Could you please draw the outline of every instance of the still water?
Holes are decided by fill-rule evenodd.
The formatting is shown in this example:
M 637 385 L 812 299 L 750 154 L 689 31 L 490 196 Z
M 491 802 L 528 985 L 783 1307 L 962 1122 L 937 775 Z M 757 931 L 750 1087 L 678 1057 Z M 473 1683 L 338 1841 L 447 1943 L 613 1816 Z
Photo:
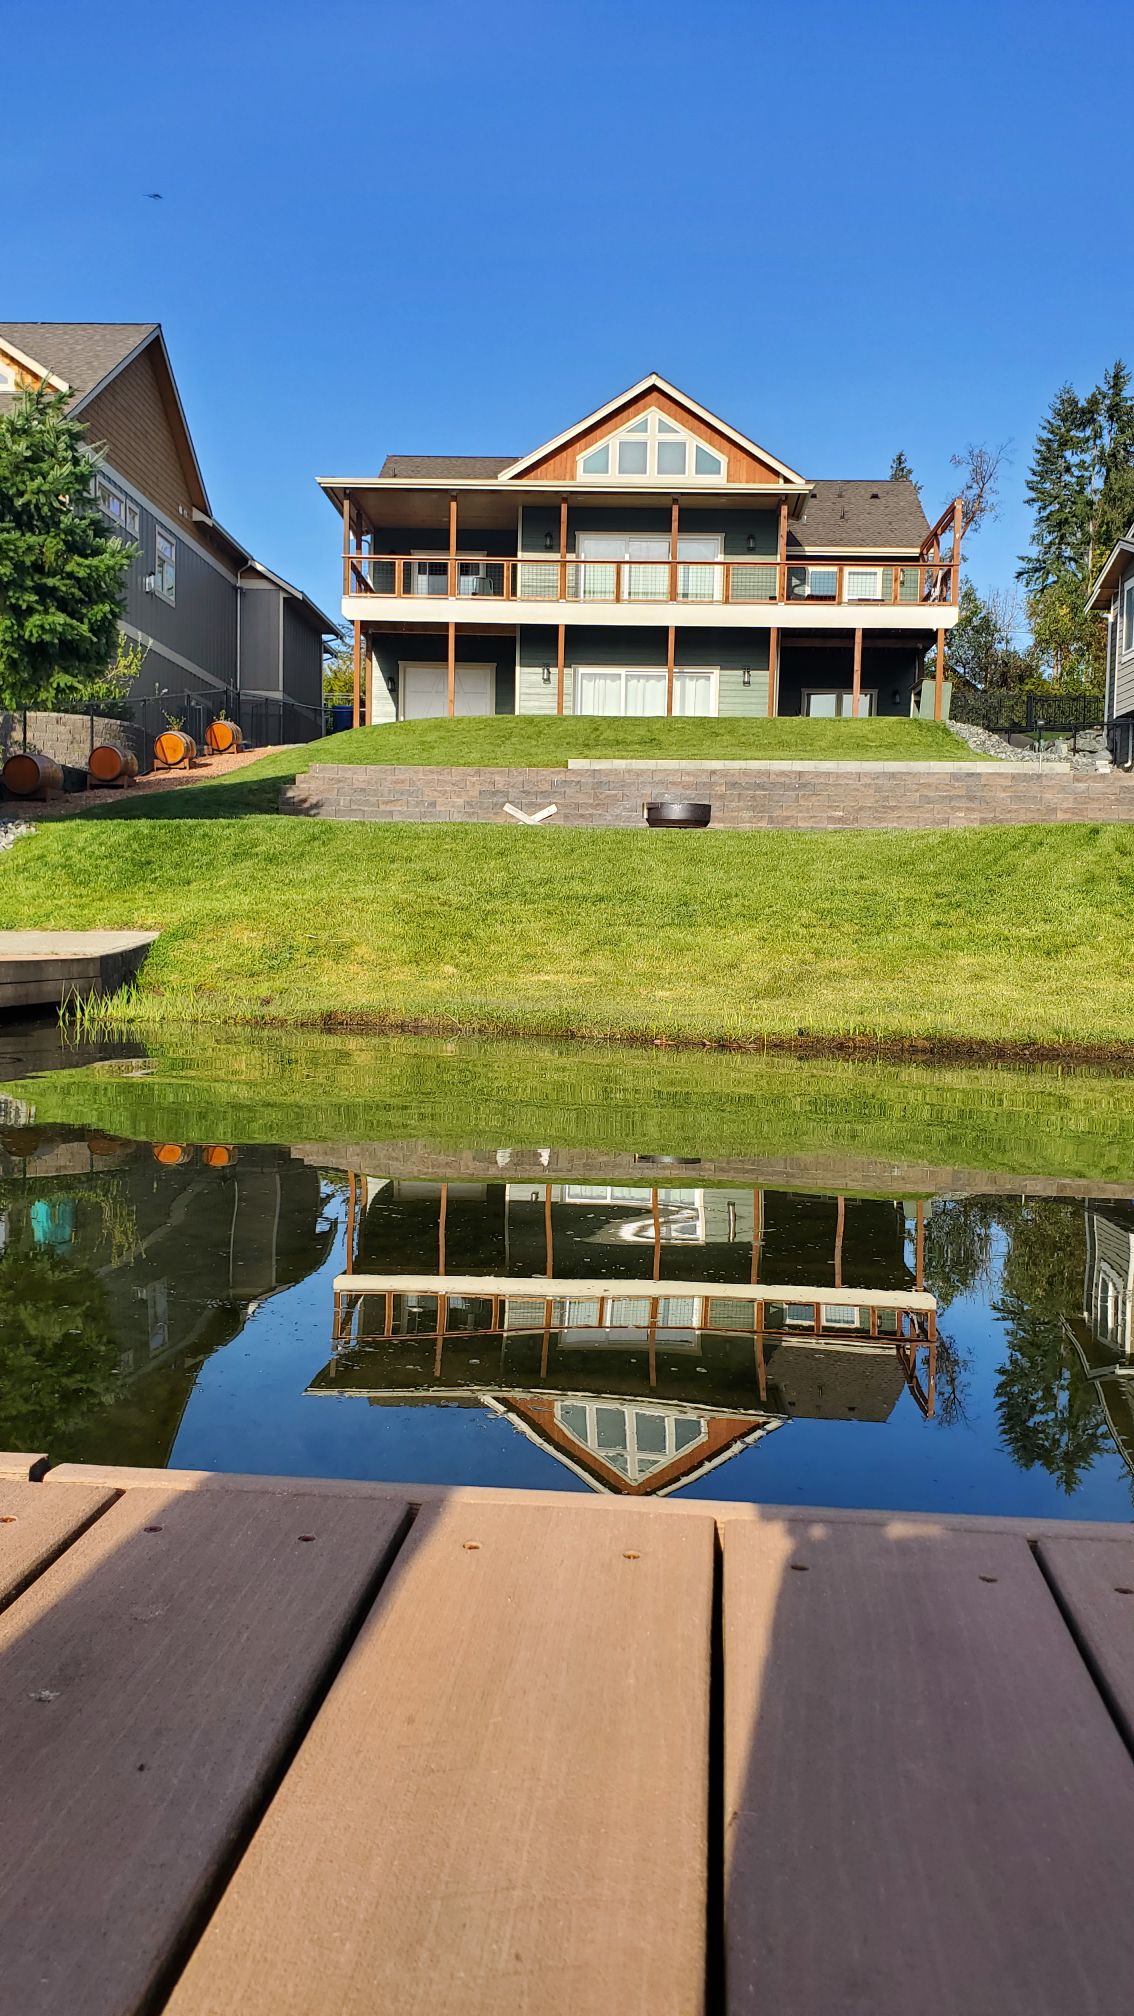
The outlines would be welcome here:
M 905 1184 L 799 1186 L 773 1181 L 759 1159 L 432 1142 L 410 1127 L 377 1144 L 138 1138 L 43 1118 L 30 1095 L 0 1104 L 0 1445 L 69 1460 L 824 1505 L 1130 1519 L 1134 1460 L 1134 1206 L 1113 1182 L 1101 1194 L 1047 1195 L 1053 1185 L 901 1194 Z

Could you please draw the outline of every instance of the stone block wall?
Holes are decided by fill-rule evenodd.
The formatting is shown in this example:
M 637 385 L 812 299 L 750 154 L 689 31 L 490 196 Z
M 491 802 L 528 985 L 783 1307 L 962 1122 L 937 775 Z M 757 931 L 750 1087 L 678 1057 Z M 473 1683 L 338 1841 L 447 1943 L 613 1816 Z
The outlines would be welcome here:
M 513 824 L 506 803 L 530 814 L 554 804 L 548 825 L 639 828 L 645 825 L 644 805 L 655 800 L 709 800 L 714 828 L 803 830 L 973 827 L 982 825 L 1134 822 L 1134 776 L 1073 772 L 1068 766 L 995 764 L 693 763 L 578 762 L 556 770 L 397 766 L 314 765 L 282 793 L 281 810 L 308 816 L 353 820 Z
M 133 752 L 137 757 L 140 772 L 152 768 L 152 736 L 135 723 L 112 718 L 86 715 L 29 710 L 26 717 L 28 750 L 61 763 L 85 769 L 91 748 L 101 743 L 114 743 Z M 24 748 L 23 715 L 0 710 L 0 759 Z

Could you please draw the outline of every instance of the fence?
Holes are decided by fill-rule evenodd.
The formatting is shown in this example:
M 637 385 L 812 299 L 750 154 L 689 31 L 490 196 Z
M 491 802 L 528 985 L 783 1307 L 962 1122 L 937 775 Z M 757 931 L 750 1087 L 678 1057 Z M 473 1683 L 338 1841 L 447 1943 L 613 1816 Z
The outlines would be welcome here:
M 1053 691 L 997 690 L 979 691 L 955 681 L 952 698 L 952 719 L 1001 734 L 1017 733 L 1038 736 L 1044 733 L 1074 734 L 1104 725 L 1104 700 L 1101 694 L 1066 694 Z
M 246 695 L 229 688 L 137 697 L 131 703 L 131 713 L 152 739 L 175 718 L 188 734 L 203 748 L 208 726 L 222 714 L 240 728 L 246 746 L 303 742 L 318 738 L 328 731 L 325 709 L 285 699 Z

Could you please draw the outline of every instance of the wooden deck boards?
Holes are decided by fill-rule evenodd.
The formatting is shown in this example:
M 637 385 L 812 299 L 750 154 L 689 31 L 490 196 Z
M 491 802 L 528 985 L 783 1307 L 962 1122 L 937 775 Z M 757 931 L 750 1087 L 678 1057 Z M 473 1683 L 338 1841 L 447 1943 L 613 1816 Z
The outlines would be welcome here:
M 1110 2016 L 1129 2007 L 1134 1970 L 1134 1760 L 1134 1534 L 1123 1528 L 796 1512 L 696 1502 L 608 1507 L 565 1496 L 62 1468 L 31 1484 L 18 1468 L 0 1483 L 0 1547 L 18 1591 L 0 1618 L 0 1789 L 6 1880 L 0 1905 L 0 2016 L 229 2016 L 458 2016 L 588 2016 L 592 2009 L 653 2016 L 885 2016 L 915 2008 L 925 2016 Z

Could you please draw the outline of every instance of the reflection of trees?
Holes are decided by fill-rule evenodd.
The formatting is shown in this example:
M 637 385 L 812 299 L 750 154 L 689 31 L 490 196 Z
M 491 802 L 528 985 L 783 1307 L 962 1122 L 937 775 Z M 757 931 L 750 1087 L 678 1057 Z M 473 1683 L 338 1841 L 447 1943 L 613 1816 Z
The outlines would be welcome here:
M 1000 1203 L 996 1211 L 1007 1237 L 1000 1297 L 993 1308 L 1005 1325 L 1008 1355 L 997 1379 L 996 1398 L 1001 1434 L 1015 1461 L 1023 1468 L 1043 1467 L 1070 1496 L 1108 1441 L 1099 1397 L 1066 1339 L 1061 1319 L 1080 1304 L 1085 1254 L 1082 1213 L 1061 1200 L 1034 1199 Z
M 925 1286 L 937 1297 L 940 1309 L 947 1309 L 954 1300 L 969 1293 L 987 1281 L 991 1270 L 992 1240 L 997 1214 L 996 1207 L 985 1197 L 970 1197 L 947 1200 L 934 1206 L 925 1226 Z
M 0 1445 L 15 1449 L 50 1447 L 60 1434 L 110 1397 L 114 1389 L 118 1349 L 111 1332 L 109 1307 L 104 1285 L 90 1268 L 75 1266 L 48 1251 L 7 1254 L 0 1262 Z

